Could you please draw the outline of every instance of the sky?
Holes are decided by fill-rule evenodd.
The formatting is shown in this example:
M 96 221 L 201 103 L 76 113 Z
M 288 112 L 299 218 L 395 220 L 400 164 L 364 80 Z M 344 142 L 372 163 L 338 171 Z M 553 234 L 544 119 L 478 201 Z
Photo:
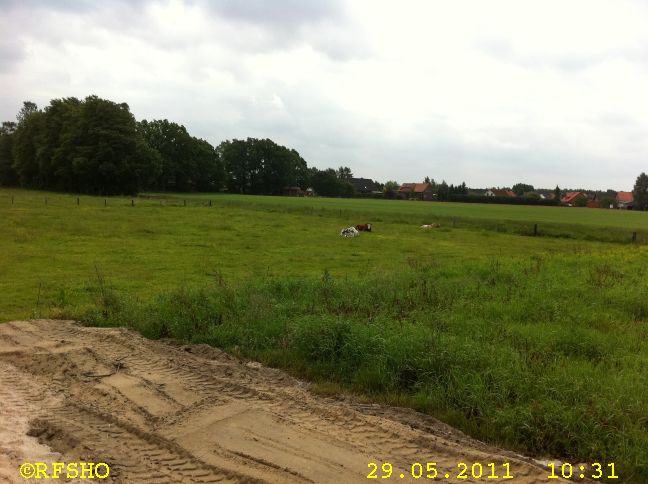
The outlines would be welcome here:
M 176 0 L 164 1 L 142 0 L 0 0 L 0 120 L 13 120 L 25 99 L 44 107 L 52 98 L 97 96 L 128 104 L 137 119 L 167 119 L 184 125 L 191 134 L 216 145 L 225 139 L 266 138 L 299 151 L 309 165 L 320 168 L 349 166 L 356 177 L 403 182 L 422 181 L 424 177 L 476 187 L 505 187 L 521 182 L 543 187 L 631 190 L 638 174 L 648 170 L 648 0 Z

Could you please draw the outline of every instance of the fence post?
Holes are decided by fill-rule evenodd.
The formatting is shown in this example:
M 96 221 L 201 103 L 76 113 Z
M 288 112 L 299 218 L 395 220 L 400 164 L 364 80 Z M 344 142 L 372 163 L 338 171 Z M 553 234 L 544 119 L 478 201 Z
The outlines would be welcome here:
M 104 199 L 104 207 L 108 206 L 107 205 L 107 199 Z
M 536 224 L 538 223 L 534 224 L 534 234 L 532 235 L 537 236 L 537 232 L 538 224 Z
M 635 232 L 637 231 L 633 232 L 632 238 L 632 242 L 635 243 L 636 243 L 637 232 Z
M 209 203 L 210 208 L 212 205 L 212 201 L 210 198 Z
M 80 204 L 80 200 L 78 196 L 77 198 L 77 206 L 81 205 Z
M 12 194 L 11 200 L 12 206 L 14 203 L 14 197 Z
M 131 202 L 131 206 L 134 207 L 134 199 L 132 199 Z

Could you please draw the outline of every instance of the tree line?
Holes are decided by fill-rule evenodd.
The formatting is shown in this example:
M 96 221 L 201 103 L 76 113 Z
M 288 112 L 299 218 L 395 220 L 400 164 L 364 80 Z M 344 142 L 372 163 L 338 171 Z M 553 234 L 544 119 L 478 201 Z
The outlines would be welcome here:
M 277 144 L 269 139 L 226 140 L 215 147 L 205 140 L 191 136 L 183 125 L 166 120 L 136 121 L 127 103 L 117 103 L 91 95 L 82 100 L 72 97 L 52 100 L 43 110 L 31 102 L 24 102 L 14 121 L 4 121 L 0 129 L 0 185 L 104 195 L 133 194 L 143 190 L 216 192 L 226 189 L 231 193 L 277 195 L 290 187 L 313 188 L 318 195 L 351 197 L 355 195 L 351 169 L 343 166 L 321 170 L 310 166 L 297 151 Z M 438 200 L 455 200 L 469 197 L 467 185 L 449 185 L 444 181 L 438 184 L 427 176 L 424 181 L 432 185 Z M 637 179 L 633 192 L 636 209 L 648 210 L 648 176 L 643 172 Z M 511 188 L 517 195 L 526 199 L 541 199 L 540 195 L 531 184 L 517 183 Z M 387 181 L 382 187 L 386 198 L 394 198 L 399 186 L 395 181 Z M 613 203 L 613 193 L 607 193 L 604 202 Z M 561 190 L 556 186 L 554 200 L 560 200 Z
M 127 103 L 117 103 L 91 95 L 82 100 L 73 97 L 53 100 L 42 111 L 33 102 L 24 102 L 14 121 L 4 121 L 0 130 L 0 185 L 104 195 L 133 194 L 143 190 L 170 191 L 219 191 L 225 189 L 235 193 L 258 194 L 281 194 L 286 187 L 313 187 L 317 193 L 327 196 L 353 196 L 353 187 L 348 181 L 352 175 L 349 167 L 321 170 L 310 167 L 296 150 L 279 145 L 269 139 L 228 140 L 215 147 L 205 140 L 190 135 L 184 126 L 167 120 L 136 121 Z

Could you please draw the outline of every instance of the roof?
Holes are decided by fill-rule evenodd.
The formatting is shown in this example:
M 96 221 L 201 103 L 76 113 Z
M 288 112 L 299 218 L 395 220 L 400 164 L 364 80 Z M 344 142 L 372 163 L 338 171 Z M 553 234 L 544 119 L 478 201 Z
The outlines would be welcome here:
M 516 195 L 513 191 L 504 189 L 498 189 L 492 188 L 490 191 L 494 193 L 495 196 L 502 197 L 516 197 Z
M 432 188 L 432 185 L 428 183 L 403 183 L 399 188 L 399 192 L 405 192 L 422 193 Z
M 562 202 L 567 203 L 571 203 L 580 197 L 586 197 L 587 195 L 582 192 L 578 191 L 576 192 L 570 192 L 566 193 L 562 199 Z
M 370 179 L 360 178 L 352 178 L 348 181 L 353 184 L 354 187 L 357 192 L 367 192 L 378 191 L 379 189 L 378 185 L 374 181 Z
M 621 192 L 621 191 L 617 193 L 616 200 L 620 202 L 626 203 L 630 203 L 634 201 L 633 193 L 631 192 Z

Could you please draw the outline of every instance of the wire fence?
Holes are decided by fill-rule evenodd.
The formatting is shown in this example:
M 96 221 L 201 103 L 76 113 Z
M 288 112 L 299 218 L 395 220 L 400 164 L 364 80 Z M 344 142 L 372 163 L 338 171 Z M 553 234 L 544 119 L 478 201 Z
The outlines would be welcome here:
M 648 229 L 553 222 L 543 222 L 512 220 L 495 220 L 487 218 L 414 213 L 401 212 L 397 213 L 301 204 L 292 205 L 273 203 L 272 198 L 263 201 L 226 199 L 216 193 L 212 198 L 191 196 L 184 197 L 176 195 L 142 195 L 134 197 L 104 197 L 62 194 L 35 196 L 26 196 L 0 193 L 0 208 L 31 209 L 40 207 L 63 208 L 96 209 L 163 207 L 206 208 L 236 208 L 267 212 L 276 212 L 325 217 L 332 217 L 352 221 L 371 222 L 375 225 L 384 222 L 400 224 L 429 224 L 431 220 L 440 225 L 439 230 L 464 229 L 480 230 L 524 236 L 547 237 L 642 245 L 648 244 Z M 573 210 L 594 210 L 585 208 Z

